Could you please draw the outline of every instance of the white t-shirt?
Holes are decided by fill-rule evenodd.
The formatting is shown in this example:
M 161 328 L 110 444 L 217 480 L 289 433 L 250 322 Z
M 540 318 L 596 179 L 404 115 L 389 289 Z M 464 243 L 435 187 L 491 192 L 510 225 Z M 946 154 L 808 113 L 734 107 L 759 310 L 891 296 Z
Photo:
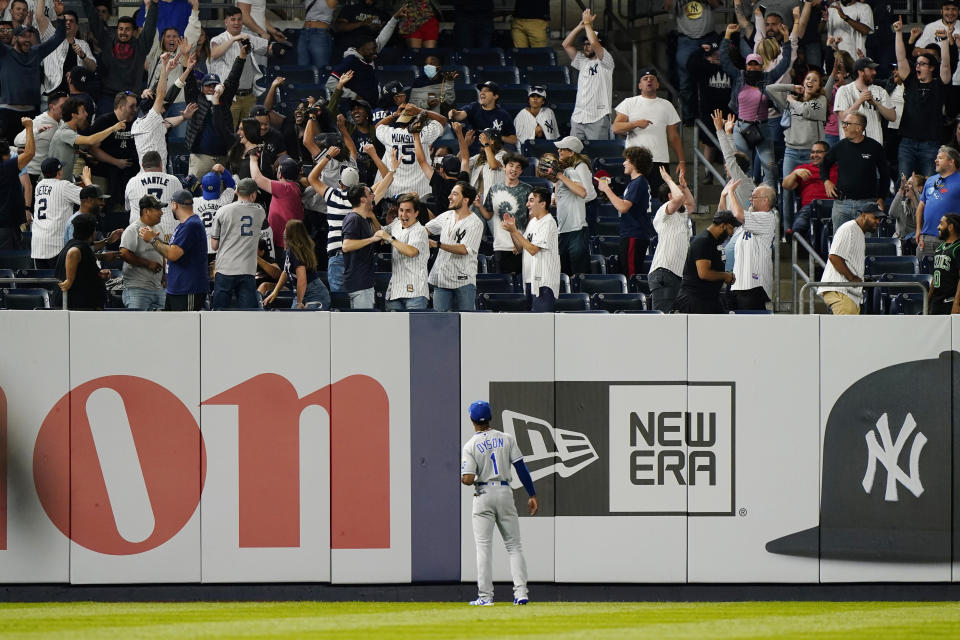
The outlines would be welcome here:
M 626 139 L 626 147 L 639 146 L 646 147 L 652 154 L 654 163 L 669 163 L 669 150 L 667 142 L 667 126 L 676 124 L 680 122 L 680 118 L 673 104 L 662 98 L 647 99 L 639 95 L 625 99 L 616 106 L 616 113 L 625 115 L 629 121 L 644 119 L 649 120 L 650 124 L 644 128 L 636 128 L 629 132 Z
M 835 234 L 830 247 L 829 253 L 838 256 L 843 259 L 847 267 L 852 274 L 863 280 L 865 266 L 865 235 L 856 220 L 850 220 L 840 226 Z M 827 291 L 836 291 L 849 297 L 858 304 L 862 301 L 862 288 L 858 287 L 845 288 L 819 287 L 818 292 L 821 296 Z M 827 264 L 822 277 L 823 282 L 839 282 L 848 281 L 833 265 L 831 261 L 827 260 Z
M 526 141 L 536 138 L 536 127 L 540 125 L 545 140 L 553 140 L 559 138 L 559 129 L 556 116 L 550 107 L 543 107 L 535 117 L 528 109 L 522 109 L 515 118 L 514 123 L 518 147 Z
M 936 43 L 935 36 L 936 31 L 942 29 L 947 31 L 948 36 L 952 38 L 953 34 L 956 30 L 957 24 L 955 23 L 949 26 L 944 23 L 942 19 L 940 19 L 924 26 L 923 32 L 913 46 L 917 48 L 927 48 L 932 46 L 939 49 L 939 43 Z
M 883 144 L 883 135 L 880 120 L 881 116 L 875 107 L 870 102 L 865 102 L 858 108 L 858 112 L 864 114 L 867 120 L 865 135 Z M 860 91 L 857 87 L 856 82 L 852 82 L 839 88 L 836 93 L 834 101 L 834 111 L 839 114 L 848 109 L 856 102 L 860 95 Z M 884 88 L 876 84 L 871 84 L 869 88 L 876 101 L 887 108 L 893 108 L 893 103 L 889 95 Z M 845 138 L 845 131 L 841 124 L 840 129 L 840 137 Z
M 857 48 L 866 54 L 866 35 L 860 33 L 842 19 L 835 8 L 831 7 L 828 11 L 827 29 L 828 35 L 841 38 L 838 48 L 849 53 L 855 61 L 861 56 L 857 54 Z M 869 27 L 871 34 L 875 29 L 873 12 L 870 6 L 861 2 L 857 2 L 850 5 L 842 7 L 844 12 L 851 20 L 855 20 Z
M 525 284 L 530 284 L 531 294 L 538 297 L 540 287 L 549 287 L 552 291 L 555 298 L 559 296 L 560 280 L 560 261 L 558 243 L 558 230 L 556 222 L 551 214 L 547 214 L 538 219 L 531 217 L 528 222 L 523 236 L 532 244 L 541 249 L 534 255 L 523 249 L 522 264 L 523 279 Z

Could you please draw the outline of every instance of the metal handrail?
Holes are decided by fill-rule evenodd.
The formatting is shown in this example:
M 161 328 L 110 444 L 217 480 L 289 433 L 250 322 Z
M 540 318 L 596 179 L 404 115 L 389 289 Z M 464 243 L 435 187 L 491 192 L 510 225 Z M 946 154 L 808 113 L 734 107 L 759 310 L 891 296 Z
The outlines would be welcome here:
M 925 285 L 919 282 L 900 282 L 896 281 L 886 282 L 841 282 L 815 281 L 805 283 L 800 290 L 800 294 L 801 300 L 806 290 L 824 286 L 846 288 L 855 288 L 859 287 L 870 288 L 886 287 L 893 288 L 919 288 L 922 294 L 923 308 L 923 315 L 928 315 L 928 307 L 929 293 Z M 811 303 L 810 308 L 812 314 L 813 311 L 813 295 L 811 295 Z
M 800 314 L 800 295 L 797 288 L 798 276 L 803 279 L 805 283 L 811 282 L 815 277 L 815 263 L 825 270 L 826 264 L 813 247 L 802 237 L 798 234 L 793 234 L 792 239 L 791 273 L 792 309 L 793 313 Z M 804 272 L 798 262 L 798 253 L 797 246 L 798 244 L 808 251 L 808 266 L 809 272 Z M 810 299 L 811 309 L 814 303 L 814 292 L 811 290 Z
M 695 202 L 699 203 L 699 166 L 701 159 L 708 171 L 709 170 L 718 183 L 722 184 L 726 182 L 726 178 L 718 172 L 711 162 L 709 162 L 699 149 L 700 135 L 701 130 L 707 134 L 709 140 L 719 149 L 719 144 L 716 138 L 704 125 L 699 119 L 695 119 L 693 130 L 693 152 L 694 156 L 693 163 L 694 188 L 693 193 Z
M 0 284 L 34 283 L 47 284 L 59 284 L 60 281 L 56 278 L 38 278 L 24 277 L 18 278 L 0 278 Z M 64 311 L 68 309 L 67 303 L 68 293 L 67 291 L 62 291 L 62 307 Z

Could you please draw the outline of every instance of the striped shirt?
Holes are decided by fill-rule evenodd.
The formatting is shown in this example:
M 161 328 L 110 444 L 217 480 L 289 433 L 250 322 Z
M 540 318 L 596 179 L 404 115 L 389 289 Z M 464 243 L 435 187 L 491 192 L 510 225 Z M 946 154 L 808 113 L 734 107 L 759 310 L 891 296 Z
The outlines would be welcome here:
M 68 54 L 73 49 L 68 41 L 64 40 L 61 44 L 43 59 L 42 64 L 44 75 L 42 79 L 41 89 L 42 93 L 49 93 L 59 86 L 63 79 L 63 66 Z M 76 38 L 75 43 L 79 45 L 84 55 L 95 63 L 97 62 L 88 43 L 82 39 Z M 41 40 L 45 41 L 54 36 L 55 30 L 51 23 Z M 77 64 L 82 66 L 82 61 L 78 55 Z M 89 115 L 93 117 L 94 113 Z
M 328 256 L 332 256 L 342 249 L 342 227 L 344 219 L 352 211 L 352 206 L 348 200 L 345 192 L 329 187 L 324 194 L 324 201 L 326 205 L 326 214 L 328 226 L 327 249 Z
M 150 151 L 156 151 L 160 154 L 163 168 L 167 166 L 167 153 L 166 134 L 167 128 L 163 117 L 152 107 L 145 116 L 136 119 L 133 123 L 131 129 L 134 138 L 139 160 L 141 164 L 145 154 Z
M 776 214 L 772 211 L 758 212 L 749 211 L 744 212 L 743 234 L 736 244 L 734 269 L 735 281 L 730 289 L 744 291 L 762 286 L 768 297 L 772 297 L 772 275 L 773 269 L 772 254 L 772 243 L 774 242 L 778 226 Z
M 850 272 L 862 280 L 864 275 L 865 267 L 865 234 L 855 219 L 841 225 L 835 234 L 830 247 L 829 254 L 838 256 L 843 259 Z M 818 287 L 818 293 L 822 296 L 824 292 L 833 291 L 846 295 L 858 304 L 863 300 L 862 288 L 858 287 L 843 288 L 825 287 Z M 828 282 L 839 282 L 848 281 L 834 266 L 828 259 L 821 281 Z
M 559 128 L 556 116 L 551 108 L 543 107 L 535 117 L 528 109 L 522 109 L 514 119 L 514 128 L 516 133 L 518 149 L 525 141 L 536 138 L 536 126 L 540 126 L 543 133 L 543 139 L 552 140 L 559 138 Z
M 41 175 L 41 167 L 43 160 L 47 158 L 52 138 L 60 125 L 59 121 L 53 119 L 47 111 L 38 115 L 33 124 L 35 144 L 35 155 L 26 168 L 27 173 L 31 175 Z M 47 130 L 38 133 L 38 130 L 45 126 L 51 126 Z
M 219 209 L 224 206 L 233 202 L 236 191 L 232 188 L 228 188 L 223 190 L 219 198 L 210 200 L 202 199 L 195 200 L 194 211 L 200 218 L 203 222 L 206 232 L 208 240 L 208 254 L 216 253 L 210 245 L 211 233 L 213 226 L 213 221 Z
M 375 132 L 377 139 L 387 148 L 382 159 L 386 165 L 391 154 L 391 147 L 396 148 L 399 161 L 399 165 L 386 195 L 391 197 L 403 193 L 416 192 L 422 201 L 432 191 L 429 181 L 416 161 L 413 137 L 405 127 L 376 126 Z M 439 123 L 431 119 L 419 134 L 428 165 L 433 163 L 429 151 L 430 146 L 441 134 L 443 130 Z
M 428 235 L 426 230 L 420 223 L 415 221 L 410 227 L 404 228 L 398 218 L 384 228 L 390 235 L 399 241 L 415 247 L 419 252 L 415 257 L 407 257 L 393 246 L 392 251 L 392 275 L 386 294 L 387 300 L 392 300 L 404 298 L 428 297 L 429 289 L 427 281 L 428 273 L 429 249 Z
M 440 244 L 463 244 L 468 252 L 464 255 L 456 254 L 440 249 L 427 282 L 437 287 L 454 289 L 470 284 L 475 285 L 478 265 L 477 256 L 483 233 L 483 223 L 478 216 L 470 213 L 460 220 L 455 210 L 448 210 L 427 223 L 426 228 L 431 235 L 440 235 Z
M 691 234 L 688 215 L 684 207 L 672 214 L 667 214 L 666 210 L 668 203 L 664 203 L 657 211 L 654 217 L 653 226 L 658 235 L 657 245 L 649 271 L 653 273 L 657 268 L 664 268 L 682 278 L 684 265 L 689 247 Z
M 539 219 L 531 217 L 527 224 L 525 235 L 526 240 L 541 249 L 535 255 L 524 249 L 522 257 L 524 283 L 529 284 L 533 296 L 538 297 L 541 287 L 549 287 L 552 291 L 555 298 L 559 296 L 561 267 L 560 266 L 558 229 L 555 219 L 548 213 Z
M 163 214 L 159 226 L 165 236 L 173 233 L 178 223 L 173 214 L 169 204 L 173 194 L 184 188 L 176 176 L 160 172 L 141 172 L 129 180 L 125 189 L 125 199 L 126 207 L 130 212 L 130 224 L 134 224 L 140 217 L 139 199 L 146 195 L 152 195 L 165 205 L 162 210 Z
M 469 161 L 471 169 L 470 184 L 479 190 L 478 197 L 480 202 L 485 201 L 488 192 L 491 187 L 497 184 L 503 184 L 505 180 L 504 158 L 506 154 L 506 150 L 502 150 L 494 154 L 495 159 L 501 164 L 500 168 L 496 169 L 492 169 L 487 162 L 485 153 L 472 156 Z
M 53 178 L 45 178 L 36 185 L 34 197 L 34 219 L 32 224 L 31 257 L 38 259 L 48 259 L 58 256 L 64 245 L 64 236 L 67 223 L 74 212 L 74 205 L 79 206 L 81 188 L 70 181 Z
M 615 65 L 613 56 L 605 50 L 602 57 L 587 58 L 582 52 L 578 52 L 576 56 L 571 63 L 571 67 L 579 71 L 576 103 L 570 121 L 584 124 L 589 124 L 597 121 L 610 114 L 612 107 L 613 72 Z

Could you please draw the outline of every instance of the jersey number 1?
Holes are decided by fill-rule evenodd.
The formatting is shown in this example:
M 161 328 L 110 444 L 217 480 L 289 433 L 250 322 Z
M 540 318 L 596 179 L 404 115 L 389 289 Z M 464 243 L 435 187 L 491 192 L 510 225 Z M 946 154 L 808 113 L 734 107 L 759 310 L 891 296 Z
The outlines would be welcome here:
M 491 453 L 491 459 L 494 469 L 494 471 L 495 475 L 499 475 L 498 467 L 497 462 L 495 455 L 495 453 Z

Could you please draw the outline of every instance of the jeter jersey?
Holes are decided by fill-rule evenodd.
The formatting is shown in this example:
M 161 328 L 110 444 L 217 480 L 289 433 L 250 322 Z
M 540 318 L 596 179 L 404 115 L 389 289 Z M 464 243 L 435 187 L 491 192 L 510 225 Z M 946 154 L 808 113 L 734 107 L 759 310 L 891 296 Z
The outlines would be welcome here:
M 34 206 L 34 220 L 32 225 L 31 256 L 36 259 L 48 259 L 56 257 L 64 247 L 63 240 L 68 220 L 74 214 L 74 205 L 80 205 L 80 187 L 67 180 L 52 178 L 45 178 L 38 183 L 35 189 Z
M 203 222 L 207 236 L 208 242 L 208 254 L 216 253 L 210 246 L 211 233 L 213 225 L 214 218 L 218 210 L 222 207 L 233 202 L 235 193 L 235 190 L 231 188 L 226 188 L 219 198 L 210 200 L 200 199 L 194 201 L 194 211 L 200 218 Z
M 513 436 L 494 429 L 489 429 L 475 434 L 463 447 L 461 465 L 461 474 L 475 474 L 477 482 L 486 482 L 501 481 L 509 483 L 513 480 L 512 464 L 523 459 L 522 454 Z
M 403 193 L 416 192 L 422 201 L 432 190 L 429 182 L 417 162 L 412 134 L 404 128 L 382 125 L 375 129 L 376 136 L 386 148 L 382 161 L 389 166 L 391 151 L 391 147 L 396 148 L 399 165 L 386 195 L 391 197 Z M 439 123 L 431 119 L 419 134 L 428 165 L 432 163 L 429 151 L 430 145 L 442 134 L 442 128 Z
M 161 231 L 165 235 L 172 235 L 178 223 L 172 213 L 169 204 L 173 195 L 178 191 L 183 189 L 182 184 L 176 176 L 159 172 L 141 172 L 129 180 L 125 189 L 125 199 L 126 207 L 130 212 L 130 225 L 140 219 L 139 200 L 146 195 L 152 195 L 165 204 L 160 224 Z

